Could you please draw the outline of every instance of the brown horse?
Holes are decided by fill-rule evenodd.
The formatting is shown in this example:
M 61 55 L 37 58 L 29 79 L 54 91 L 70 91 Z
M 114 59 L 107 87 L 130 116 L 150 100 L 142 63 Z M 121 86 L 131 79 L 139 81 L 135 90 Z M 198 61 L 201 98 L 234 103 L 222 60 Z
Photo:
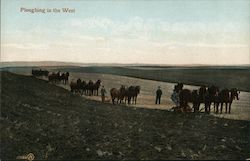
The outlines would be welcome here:
M 71 92 L 73 93 L 77 93 L 78 91 L 78 87 L 77 83 L 72 81 L 70 84 Z
M 76 93 L 81 94 L 82 93 L 81 90 L 81 86 L 82 82 L 80 78 L 79 79 L 78 78 L 76 82 L 71 81 L 70 85 L 71 91 L 72 92 L 78 94 Z
M 117 99 L 117 104 L 120 100 L 120 104 L 121 102 L 124 98 L 125 94 L 125 86 L 121 86 L 119 90 L 115 88 L 113 88 L 110 90 L 110 94 L 112 99 L 112 103 L 115 104 L 115 99 Z
M 57 81 L 57 74 L 55 74 L 54 72 L 48 76 L 48 78 L 49 82 L 56 83 Z
M 240 91 L 239 93 L 236 88 L 232 88 L 231 90 L 225 89 L 224 89 L 220 92 L 219 93 L 219 102 L 221 104 L 220 109 L 220 113 L 222 113 L 223 109 L 223 104 L 225 103 L 226 106 L 225 113 L 227 113 L 228 107 L 229 104 L 229 109 L 228 113 L 230 114 L 231 110 L 231 105 L 234 99 L 235 101 L 235 99 L 239 100 L 239 95 Z M 218 104 L 216 108 L 216 113 L 218 113 L 218 108 L 219 104 Z

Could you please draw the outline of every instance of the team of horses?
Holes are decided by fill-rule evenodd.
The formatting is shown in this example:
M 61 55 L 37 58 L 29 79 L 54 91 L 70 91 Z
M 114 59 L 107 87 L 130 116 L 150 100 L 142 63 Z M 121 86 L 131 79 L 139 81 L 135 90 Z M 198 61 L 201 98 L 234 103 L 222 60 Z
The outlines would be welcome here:
M 210 87 L 202 86 L 197 90 L 195 90 L 183 89 L 183 85 L 182 83 L 178 83 L 174 88 L 179 94 L 180 102 L 180 106 L 175 109 L 178 111 L 187 111 L 185 112 L 191 111 L 191 109 L 188 104 L 189 103 L 193 103 L 193 108 L 195 113 L 196 112 L 200 111 L 200 104 L 204 104 L 205 106 L 205 111 L 206 113 L 210 113 L 211 109 L 211 105 L 213 104 L 215 114 L 219 112 L 222 113 L 223 109 L 223 105 L 225 104 L 225 113 L 229 113 L 230 115 L 232 102 L 236 99 L 239 100 L 239 93 L 240 93 L 236 88 L 228 89 L 225 88 L 220 90 L 219 88 L 213 85 L 209 86 Z
M 49 71 L 45 70 L 38 69 L 40 70 L 38 70 L 32 69 L 32 75 L 36 77 L 40 77 L 43 76 L 47 77 L 49 73 Z
M 33 76 L 37 77 L 41 77 L 43 76 L 48 77 L 48 81 L 54 83 L 58 83 L 63 82 L 61 83 L 67 84 L 69 79 L 69 72 L 61 73 L 59 70 L 57 73 L 53 72 L 50 74 L 50 72 L 46 70 L 40 70 L 42 69 L 36 70 L 37 69 L 32 69 L 32 72 L 31 72 Z
M 48 75 L 48 78 L 49 82 L 56 83 L 60 83 L 61 82 L 65 84 L 67 84 L 69 79 L 69 72 L 61 73 L 59 72 L 55 73 L 53 72 L 52 74 Z
M 137 100 L 137 97 L 140 92 L 141 87 L 139 86 L 132 86 L 126 87 L 123 85 L 119 88 L 121 89 L 113 88 L 109 91 L 111 96 L 112 102 L 114 105 L 116 100 L 116 103 L 122 103 L 124 101 L 128 103 L 129 104 L 136 104 Z
M 96 80 L 98 81 L 94 82 L 91 80 L 89 80 L 89 82 L 84 81 L 79 78 L 76 82 L 72 81 L 70 84 L 71 92 L 78 94 L 84 95 L 83 94 L 91 96 L 94 95 L 98 96 L 98 92 L 101 84 L 101 80 Z

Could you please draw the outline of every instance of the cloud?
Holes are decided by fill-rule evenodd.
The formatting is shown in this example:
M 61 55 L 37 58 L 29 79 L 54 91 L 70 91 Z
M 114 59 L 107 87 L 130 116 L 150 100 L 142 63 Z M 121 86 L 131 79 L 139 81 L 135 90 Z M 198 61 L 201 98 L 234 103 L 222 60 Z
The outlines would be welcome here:
M 183 42 L 196 43 L 201 41 L 206 42 L 211 44 L 214 43 L 243 43 L 248 44 L 250 38 L 245 35 L 250 35 L 250 29 L 238 23 L 220 23 L 222 22 L 214 23 L 188 22 L 170 23 L 166 21 L 158 19 L 144 19 L 140 17 L 133 17 L 125 21 L 114 20 L 104 17 L 91 17 L 84 19 L 74 19 L 69 22 L 69 26 L 74 28 L 76 32 L 84 34 L 100 35 L 107 36 L 112 38 L 139 39 L 143 39 L 153 41 L 178 41 Z
M 35 49 L 39 50 L 40 49 L 44 49 L 44 50 L 48 49 L 48 46 L 46 45 L 41 44 L 27 43 L 5 43 L 1 44 L 3 48 L 10 48 L 21 49 L 25 49 L 23 50 L 28 49 Z
M 144 19 L 140 17 L 132 17 L 125 21 L 114 20 L 104 17 L 91 17 L 83 19 L 73 19 L 62 26 L 60 30 L 56 30 L 53 28 L 46 28 L 36 27 L 29 30 L 12 33 L 5 32 L 3 38 L 1 51 L 3 56 L 3 60 L 23 60 L 27 59 L 32 60 L 51 60 L 66 61 L 87 62 L 137 63 L 135 62 L 148 63 L 176 64 L 201 63 L 208 64 L 216 62 L 222 64 L 234 63 L 238 64 L 243 63 L 249 63 L 250 41 L 248 35 L 243 33 L 249 33 L 249 29 L 244 29 L 234 23 L 229 24 L 209 23 L 193 23 L 189 22 L 171 23 L 158 19 Z M 229 53 L 231 58 L 227 59 Z

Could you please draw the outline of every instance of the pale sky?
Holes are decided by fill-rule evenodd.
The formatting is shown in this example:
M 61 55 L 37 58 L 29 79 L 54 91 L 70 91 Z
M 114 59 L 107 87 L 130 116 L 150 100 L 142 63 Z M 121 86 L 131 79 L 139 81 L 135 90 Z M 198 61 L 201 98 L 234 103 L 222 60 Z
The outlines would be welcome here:
M 144 0 L 139 1 L 125 0 L 93 0 L 95 1 L 85 0 L 81 1 L 77 0 L 1 0 L 1 61 L 58 61 L 88 63 L 135 63 L 158 64 L 212 64 L 221 65 L 228 64 L 232 65 L 241 64 L 250 64 L 250 0 L 204 0 L 200 1 L 196 0 L 165 0 Z M 63 8 L 65 7 L 75 9 L 75 13 L 41 13 L 21 12 L 21 8 L 30 9 L 37 8 L 41 9 L 54 8 Z

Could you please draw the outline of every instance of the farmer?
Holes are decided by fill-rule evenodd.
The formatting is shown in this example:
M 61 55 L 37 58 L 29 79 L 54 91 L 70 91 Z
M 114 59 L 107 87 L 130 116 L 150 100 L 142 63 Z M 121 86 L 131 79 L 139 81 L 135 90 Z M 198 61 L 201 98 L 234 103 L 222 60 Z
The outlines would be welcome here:
M 105 97 L 106 91 L 103 85 L 101 89 L 101 94 L 102 102 L 106 101 L 105 100 Z
M 158 86 L 158 90 L 156 92 L 156 99 L 155 103 L 156 105 L 159 101 L 159 105 L 161 100 L 162 90 L 161 91 L 160 86 Z
M 180 105 L 180 101 L 179 94 L 174 88 L 172 95 L 171 96 L 171 100 L 175 103 L 176 107 L 179 107 Z

